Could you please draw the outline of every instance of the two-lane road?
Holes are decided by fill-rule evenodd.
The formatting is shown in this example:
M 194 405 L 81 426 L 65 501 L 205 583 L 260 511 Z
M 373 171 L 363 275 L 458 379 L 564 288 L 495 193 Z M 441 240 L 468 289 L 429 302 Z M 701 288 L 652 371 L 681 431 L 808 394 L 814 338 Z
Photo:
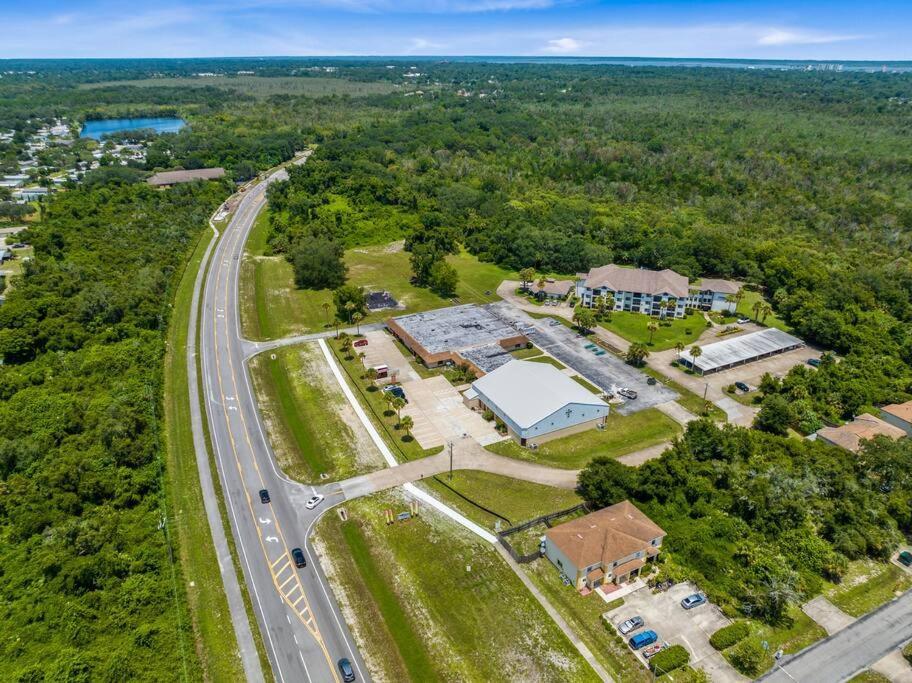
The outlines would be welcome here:
M 353 662 L 359 681 L 368 679 L 364 664 L 313 555 L 306 546 L 306 534 L 320 510 L 308 511 L 303 504 L 313 489 L 286 479 L 279 471 L 261 423 L 245 364 L 245 346 L 239 329 L 238 282 L 245 241 L 259 211 L 265 204 L 266 181 L 248 190 L 212 254 L 210 269 L 203 285 L 200 325 L 201 387 L 212 445 L 235 542 L 255 613 L 276 680 L 281 681 L 340 681 L 336 662 L 344 656 Z M 291 560 L 290 549 L 304 547 L 309 566 L 298 569 Z M 258 493 L 263 489 L 268 489 L 272 502 L 263 504 Z M 283 170 L 272 176 L 269 181 L 286 177 Z

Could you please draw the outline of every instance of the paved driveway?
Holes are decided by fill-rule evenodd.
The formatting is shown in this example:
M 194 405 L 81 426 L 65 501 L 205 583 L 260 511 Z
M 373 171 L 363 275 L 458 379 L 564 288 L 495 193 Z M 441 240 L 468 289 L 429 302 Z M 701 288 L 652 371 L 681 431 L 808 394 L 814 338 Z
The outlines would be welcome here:
M 691 653 L 691 665 L 700 667 L 709 673 L 713 681 L 731 683 L 748 680 L 736 672 L 721 655 L 709 644 L 709 638 L 716 630 L 731 623 L 713 604 L 705 604 L 690 610 L 685 610 L 680 606 L 681 599 L 697 591 L 691 583 L 680 583 L 663 593 L 653 594 L 649 588 L 643 588 L 627 596 L 624 605 L 608 612 L 608 618 L 614 626 L 633 616 L 640 615 L 645 621 L 645 629 L 655 630 L 661 641 L 684 646 Z
M 638 398 L 615 407 L 620 414 L 629 414 L 679 398 L 678 394 L 664 385 L 647 385 L 648 376 L 609 352 L 599 357 L 584 347 L 590 342 L 562 324 L 550 325 L 548 319 L 535 319 L 507 302 L 499 302 L 488 306 L 492 311 L 526 333 L 534 343 L 604 391 L 610 392 L 620 387 L 628 387 L 638 392 Z

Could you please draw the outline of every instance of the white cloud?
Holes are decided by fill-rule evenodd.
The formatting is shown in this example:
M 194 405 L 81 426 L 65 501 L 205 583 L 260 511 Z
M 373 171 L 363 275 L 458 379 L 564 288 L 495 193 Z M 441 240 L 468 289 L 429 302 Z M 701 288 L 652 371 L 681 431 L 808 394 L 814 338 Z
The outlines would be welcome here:
M 573 38 L 565 37 L 563 38 L 549 40 L 543 51 L 554 54 L 567 54 L 577 52 L 583 47 L 583 43 Z
M 427 39 L 419 37 L 411 38 L 411 51 L 435 50 L 444 48 L 443 44 L 431 41 Z
M 812 31 L 782 29 L 774 28 L 762 34 L 757 41 L 758 45 L 772 46 L 789 45 L 808 45 L 825 44 L 857 40 L 868 37 L 867 36 L 857 35 L 824 34 Z

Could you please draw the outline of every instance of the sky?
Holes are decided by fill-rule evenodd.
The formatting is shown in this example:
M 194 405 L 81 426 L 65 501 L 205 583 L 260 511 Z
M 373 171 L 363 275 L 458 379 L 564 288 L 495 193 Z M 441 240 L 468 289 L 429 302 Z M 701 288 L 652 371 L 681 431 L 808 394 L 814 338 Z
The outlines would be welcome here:
M 555 0 L 131 0 L 0 0 L 0 58 L 402 55 L 616 56 L 850 60 L 912 60 L 912 0 Z

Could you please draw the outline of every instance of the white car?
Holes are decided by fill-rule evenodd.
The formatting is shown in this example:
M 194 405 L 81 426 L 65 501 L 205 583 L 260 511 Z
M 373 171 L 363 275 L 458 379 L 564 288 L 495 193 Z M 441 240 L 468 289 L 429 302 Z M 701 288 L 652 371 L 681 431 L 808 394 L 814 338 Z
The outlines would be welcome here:
M 750 319 L 741 317 L 743 318 L 739 318 L 737 321 L 738 324 L 748 324 L 750 321 Z
M 305 507 L 310 510 L 314 509 L 318 505 L 324 500 L 324 496 L 317 494 L 312 497 L 306 502 Z

